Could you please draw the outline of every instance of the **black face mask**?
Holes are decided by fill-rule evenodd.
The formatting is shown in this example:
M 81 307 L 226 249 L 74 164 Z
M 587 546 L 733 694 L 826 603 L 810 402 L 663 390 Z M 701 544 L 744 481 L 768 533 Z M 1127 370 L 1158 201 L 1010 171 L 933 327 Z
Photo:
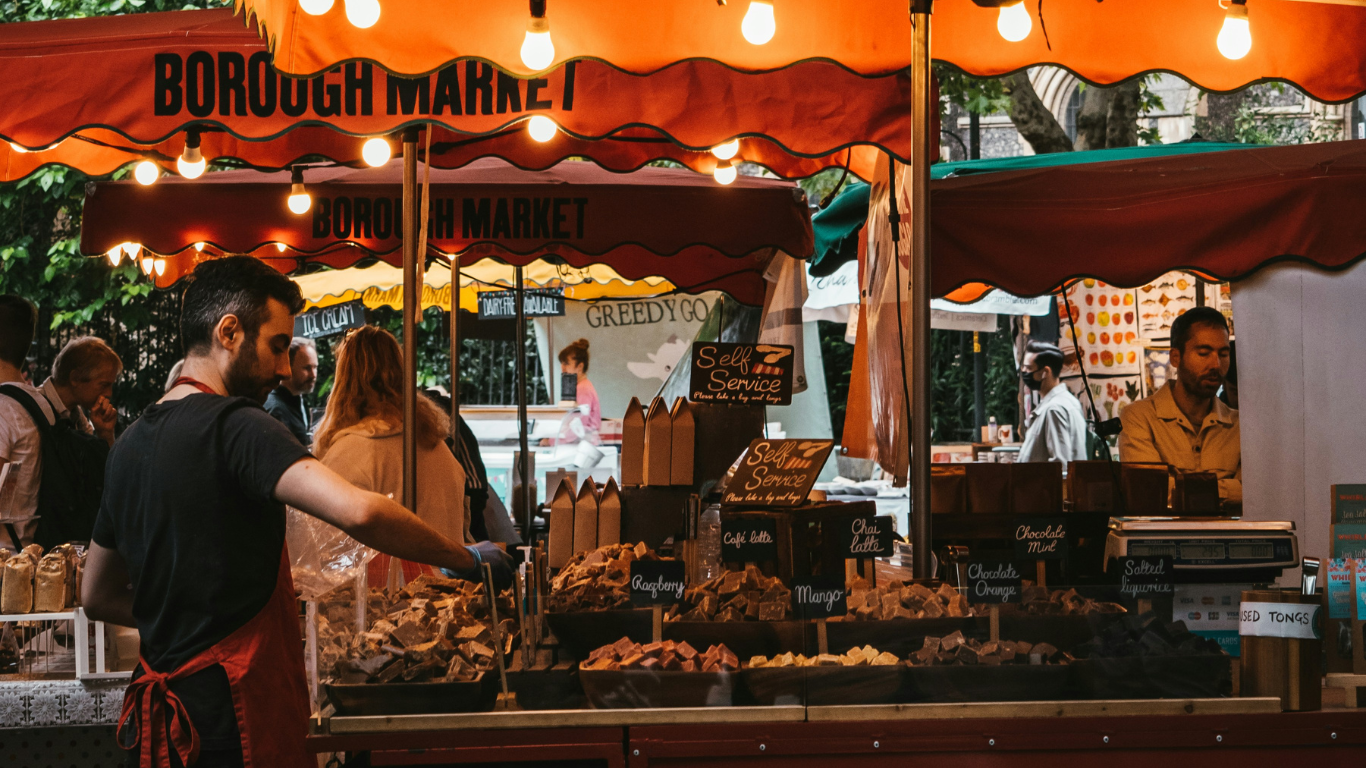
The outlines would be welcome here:
M 1038 371 L 1034 371 L 1032 372 L 1021 372 L 1021 378 L 1027 388 L 1032 391 L 1038 391 L 1041 387 L 1042 382 L 1034 378 L 1033 374 Z

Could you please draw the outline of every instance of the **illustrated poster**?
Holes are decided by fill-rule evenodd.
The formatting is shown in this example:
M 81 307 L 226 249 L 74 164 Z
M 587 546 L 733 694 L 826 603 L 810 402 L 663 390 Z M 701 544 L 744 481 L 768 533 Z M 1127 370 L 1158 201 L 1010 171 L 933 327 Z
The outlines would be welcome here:
M 1118 288 L 1094 279 L 1086 279 L 1069 286 L 1067 296 L 1071 304 L 1076 327 L 1080 358 L 1086 364 L 1088 374 L 1139 374 L 1142 348 L 1138 332 L 1138 316 L 1135 291 Z M 1060 347 L 1072 347 L 1071 329 L 1063 322 Z M 1064 376 L 1081 371 L 1065 369 Z

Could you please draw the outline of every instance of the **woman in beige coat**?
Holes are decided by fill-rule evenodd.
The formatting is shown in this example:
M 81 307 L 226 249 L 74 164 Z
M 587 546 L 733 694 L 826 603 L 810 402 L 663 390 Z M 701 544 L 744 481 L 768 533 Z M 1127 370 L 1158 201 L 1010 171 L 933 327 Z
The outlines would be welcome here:
M 403 499 L 402 351 L 392 333 L 370 325 L 352 330 L 337 348 L 334 382 L 326 411 L 317 428 L 313 451 L 322 463 L 359 488 Z M 435 530 L 456 541 L 471 545 L 464 471 L 443 440 L 449 431 L 449 417 L 426 397 L 417 396 L 417 430 L 418 516 Z M 368 575 L 370 586 L 386 585 L 391 562 L 387 555 L 380 554 L 371 562 Z M 428 570 L 427 566 L 401 561 L 405 582 Z

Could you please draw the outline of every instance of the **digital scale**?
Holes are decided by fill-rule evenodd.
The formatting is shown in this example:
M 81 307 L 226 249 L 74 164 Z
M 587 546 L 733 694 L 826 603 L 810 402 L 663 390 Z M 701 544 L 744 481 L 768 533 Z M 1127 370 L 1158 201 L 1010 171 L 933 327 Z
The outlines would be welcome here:
M 1232 518 L 1200 517 L 1114 517 L 1109 520 L 1105 551 L 1106 571 L 1110 569 L 1112 562 L 1121 557 L 1172 557 L 1177 583 L 1268 583 L 1276 580 L 1284 569 L 1299 567 L 1298 546 L 1293 521 L 1255 521 Z

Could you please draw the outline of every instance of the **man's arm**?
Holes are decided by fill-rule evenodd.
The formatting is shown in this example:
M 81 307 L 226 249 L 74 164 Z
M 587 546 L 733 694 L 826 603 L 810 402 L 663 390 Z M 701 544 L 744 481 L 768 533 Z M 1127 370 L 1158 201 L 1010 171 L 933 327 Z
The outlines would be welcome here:
M 405 560 L 428 564 L 460 572 L 470 570 L 475 564 L 473 556 L 461 545 L 447 538 L 428 526 L 415 515 L 388 497 L 358 489 L 315 459 L 305 458 L 290 466 L 279 479 L 274 491 L 276 499 L 335 526 L 365 545 Z
M 92 541 L 87 552 L 81 589 L 81 603 L 89 618 L 120 626 L 135 627 L 136 623 L 133 616 L 133 592 L 125 561 L 116 550 L 105 548 Z
M 1164 462 L 1157 449 L 1149 420 L 1143 416 L 1142 406 L 1136 403 L 1126 408 L 1121 414 L 1122 429 L 1118 442 L 1120 458 L 1121 462 L 1141 462 L 1160 463 Z

